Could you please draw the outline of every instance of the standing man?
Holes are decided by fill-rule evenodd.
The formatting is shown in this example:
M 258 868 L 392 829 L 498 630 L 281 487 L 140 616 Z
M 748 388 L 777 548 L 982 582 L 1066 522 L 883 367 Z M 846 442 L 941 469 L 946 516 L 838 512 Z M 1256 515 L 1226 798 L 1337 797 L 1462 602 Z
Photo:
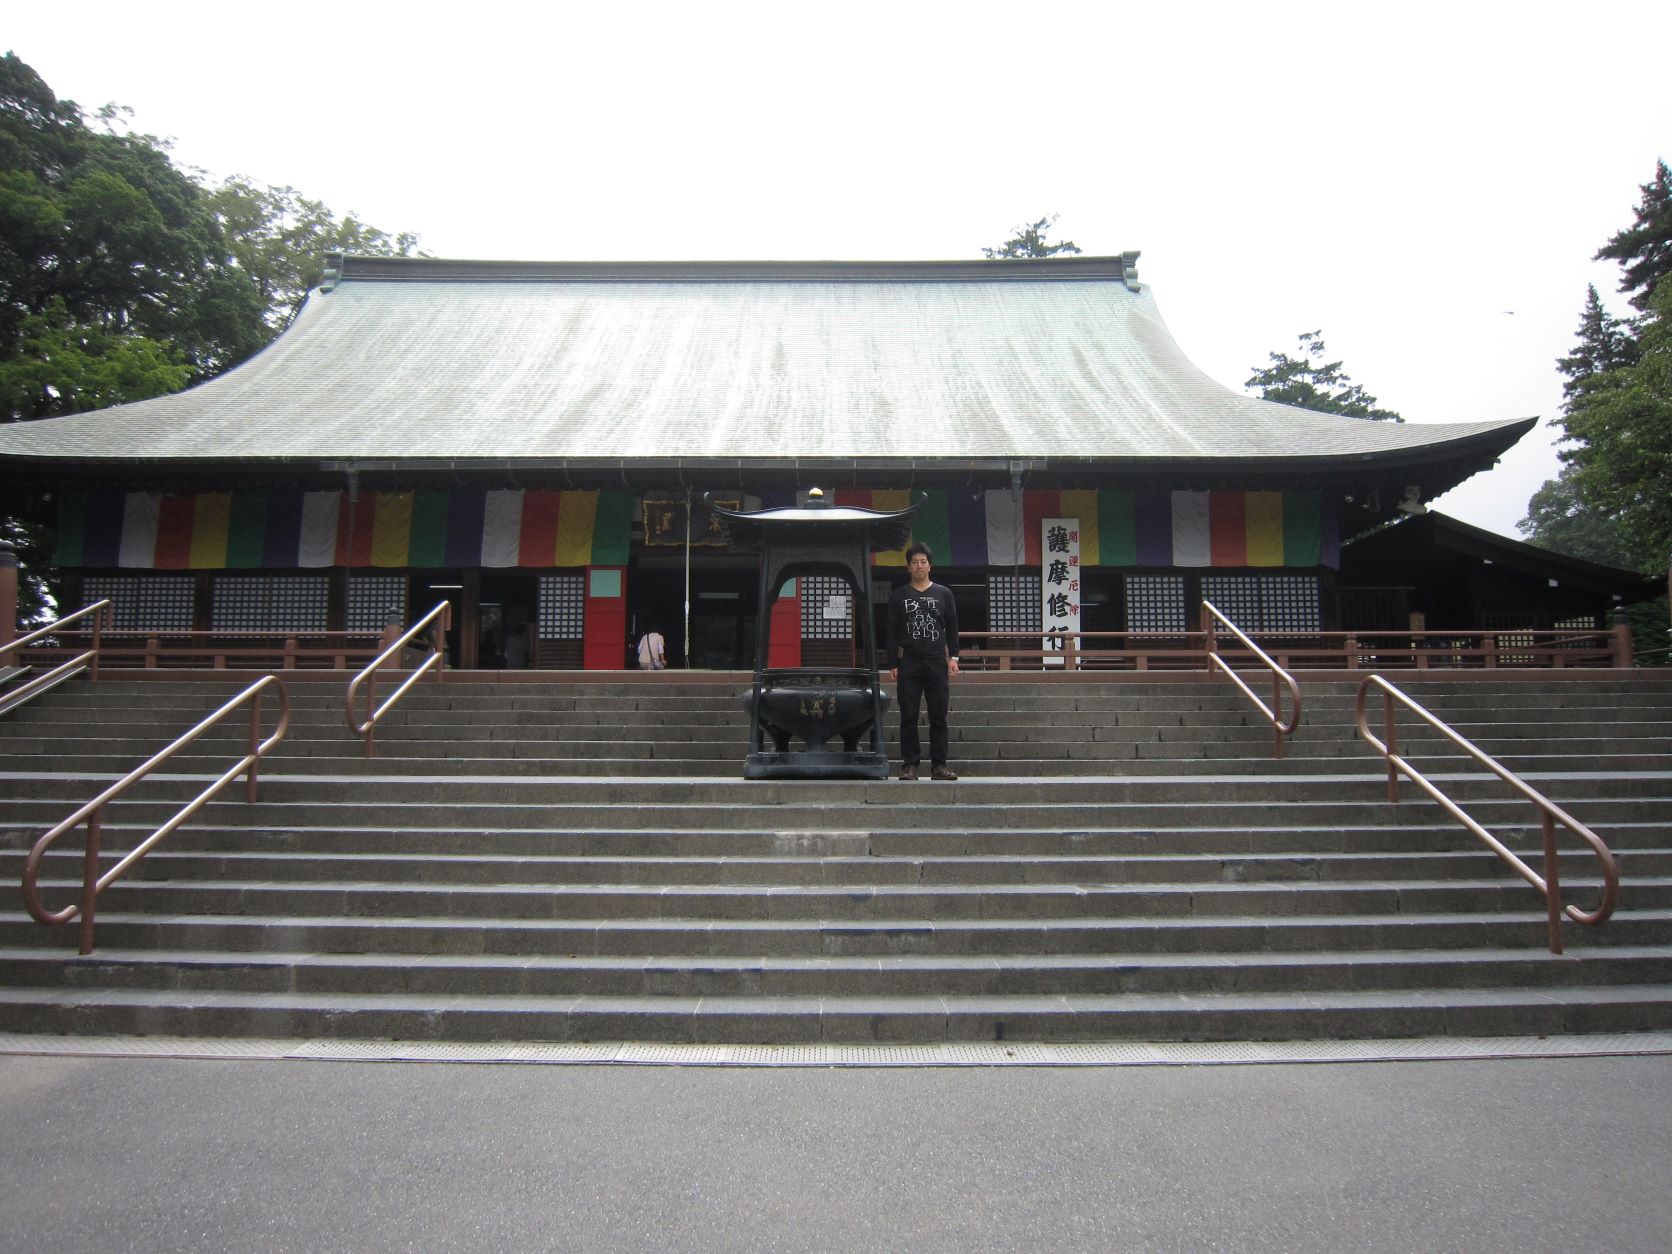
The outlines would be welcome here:
M 895 590 L 890 598 L 887 619 L 887 650 L 901 715 L 901 780 L 917 780 L 921 755 L 918 722 L 920 700 L 926 696 L 930 729 L 931 780 L 957 780 L 957 775 L 947 767 L 948 735 L 949 678 L 958 674 L 959 629 L 954 598 L 948 588 L 930 581 L 931 553 L 927 545 L 917 541 L 906 550 L 909 583 Z

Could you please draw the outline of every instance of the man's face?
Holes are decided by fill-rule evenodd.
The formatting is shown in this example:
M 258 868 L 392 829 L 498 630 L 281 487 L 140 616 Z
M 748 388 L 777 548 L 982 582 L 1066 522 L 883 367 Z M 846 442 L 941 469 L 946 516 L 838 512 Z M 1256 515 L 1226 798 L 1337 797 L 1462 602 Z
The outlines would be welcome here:
M 912 555 L 908 562 L 908 572 L 914 583 L 928 578 L 931 568 L 928 556 L 920 552 Z

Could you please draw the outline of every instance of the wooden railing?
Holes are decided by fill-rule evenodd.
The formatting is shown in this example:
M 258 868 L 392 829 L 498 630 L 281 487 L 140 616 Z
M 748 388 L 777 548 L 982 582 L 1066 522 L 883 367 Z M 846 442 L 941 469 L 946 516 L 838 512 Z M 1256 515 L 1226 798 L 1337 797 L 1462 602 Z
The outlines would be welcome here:
M 107 668 L 138 669 L 195 668 L 293 671 L 312 668 L 344 670 L 378 654 L 376 631 L 316 631 L 105 629 L 102 635 L 102 661 Z M 31 640 L 49 632 L 59 643 L 54 646 L 37 645 L 28 650 L 28 661 L 39 662 L 75 653 L 85 632 L 48 629 L 35 633 Z
M 345 711 L 349 727 L 364 738 L 366 758 L 375 756 L 375 726 L 384 716 L 425 674 L 433 671 L 438 682 L 445 663 L 445 636 L 451 625 L 451 604 L 443 600 L 391 643 L 349 683 L 345 698 Z M 378 673 L 382 668 L 400 669 L 403 652 L 422 635 L 428 647 L 426 657 L 382 704 L 374 706 Z M 365 689 L 365 717 L 360 721 L 355 714 L 356 694 L 363 684 Z
M 1364 671 L 1574 668 L 1630 668 L 1629 644 L 1622 654 L 1619 635 L 1609 630 L 1516 630 L 1335 632 L 1260 631 L 1261 649 L 1283 669 Z M 1208 665 L 1205 631 L 1053 632 L 1051 649 L 1044 647 L 1044 632 L 962 631 L 961 667 L 970 671 L 1123 670 L 1199 670 Z M 1225 658 L 1253 658 L 1247 650 L 1219 649 Z
M 1381 676 L 1369 675 L 1359 685 L 1354 708 L 1358 734 L 1384 757 L 1387 767 L 1389 801 L 1399 802 L 1399 775 L 1405 775 L 1537 890 L 1546 902 L 1550 952 L 1563 953 L 1561 922 L 1564 916 L 1584 925 L 1598 925 L 1611 916 L 1618 896 L 1619 878 L 1616 859 L 1601 838 Z M 1468 814 L 1398 752 L 1395 701 L 1405 707 L 1536 806 L 1541 818 L 1544 872 L 1542 876 Z M 1579 837 L 1600 862 L 1603 879 L 1602 897 L 1596 909 L 1588 912 L 1562 903 L 1555 829 L 1557 822 Z M 1368 727 L 1366 703 L 1372 688 L 1383 694 L 1383 736 L 1379 739 Z
M 1292 735 L 1301 722 L 1302 701 L 1299 687 L 1292 675 L 1278 664 L 1233 622 L 1205 599 L 1201 602 L 1202 620 L 1207 627 L 1206 636 L 1207 659 L 1210 671 L 1215 670 L 1230 680 L 1261 710 L 1273 728 L 1273 757 L 1283 758 L 1284 736 Z M 1220 653 L 1215 623 L 1223 627 L 1272 673 L 1272 701 L 1268 707 Z M 1285 687 L 1290 695 L 1290 714 L 1286 722 L 1282 715 L 1282 695 Z
M 87 647 L 81 651 L 65 650 L 62 658 L 52 669 L 21 683 L 0 697 L 0 714 L 13 709 L 83 671 L 89 671 L 92 678 L 97 680 L 101 656 L 103 622 L 112 604 L 107 598 L 94 603 L 45 627 L 11 641 L 0 648 L 0 660 L 9 654 L 17 661 L 36 661 L 34 657 L 25 658 L 25 652 L 32 642 L 62 632 L 67 625 L 89 617 L 91 622 Z
M 283 739 L 289 724 L 290 702 L 287 688 L 277 676 L 269 675 L 255 682 L 173 742 L 35 841 L 26 859 L 21 889 L 28 914 L 43 925 L 58 925 L 80 916 L 80 952 L 84 955 L 93 951 L 95 908 L 97 896 L 134 866 L 154 847 L 192 817 L 242 773 L 246 776 L 246 801 L 256 801 L 259 760 Z M 101 875 L 99 871 L 102 818 L 107 805 L 164 762 L 246 702 L 250 702 L 249 751 L 197 797 Z M 86 821 L 87 828 L 80 902 L 54 912 L 46 910 L 39 897 L 38 876 L 44 854 L 61 837 Z M 277 689 L 281 711 L 272 736 L 260 741 L 261 696 L 269 688 Z

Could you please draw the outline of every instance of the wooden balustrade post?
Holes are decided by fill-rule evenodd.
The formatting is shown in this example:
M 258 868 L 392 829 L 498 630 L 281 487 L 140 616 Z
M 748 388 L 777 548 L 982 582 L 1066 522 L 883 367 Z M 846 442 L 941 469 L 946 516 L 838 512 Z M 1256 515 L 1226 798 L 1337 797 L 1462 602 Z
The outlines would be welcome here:
M 1617 668 L 1628 669 L 1632 666 L 1633 647 L 1632 630 L 1624 608 L 1615 608 L 1612 612 L 1612 620 L 1610 638 L 1612 657 L 1612 665 Z

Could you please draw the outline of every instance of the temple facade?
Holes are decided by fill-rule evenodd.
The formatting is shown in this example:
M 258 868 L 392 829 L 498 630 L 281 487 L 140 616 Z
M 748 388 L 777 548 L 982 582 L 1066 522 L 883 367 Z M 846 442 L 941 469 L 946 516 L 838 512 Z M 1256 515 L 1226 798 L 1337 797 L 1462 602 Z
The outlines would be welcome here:
M 1263 402 L 1212 382 L 1178 350 L 1130 253 L 1118 257 L 926 262 L 512 263 L 337 257 L 290 329 L 248 363 L 187 392 L 89 414 L 0 427 L 0 481 L 15 512 L 56 523 L 57 561 L 78 604 L 109 596 L 122 626 L 201 631 L 374 630 L 448 598 L 455 604 L 454 663 L 466 667 L 622 668 L 640 632 L 659 628 L 677 665 L 733 669 L 753 659 L 758 578 L 753 559 L 731 555 L 702 497 L 740 509 L 793 503 L 815 485 L 837 504 L 892 510 L 917 502 L 913 538 L 927 541 L 969 631 L 1174 631 L 1191 627 L 1204 594 L 1250 629 L 1304 631 L 1350 626 L 1356 600 L 1340 585 L 1342 542 L 1407 513 L 1492 463 L 1535 419 L 1449 425 L 1373 423 Z M 851 651 L 855 631 L 840 588 L 806 580 L 782 589 L 772 611 L 779 664 Z M 903 579 L 903 548 L 874 556 L 878 587 Z

